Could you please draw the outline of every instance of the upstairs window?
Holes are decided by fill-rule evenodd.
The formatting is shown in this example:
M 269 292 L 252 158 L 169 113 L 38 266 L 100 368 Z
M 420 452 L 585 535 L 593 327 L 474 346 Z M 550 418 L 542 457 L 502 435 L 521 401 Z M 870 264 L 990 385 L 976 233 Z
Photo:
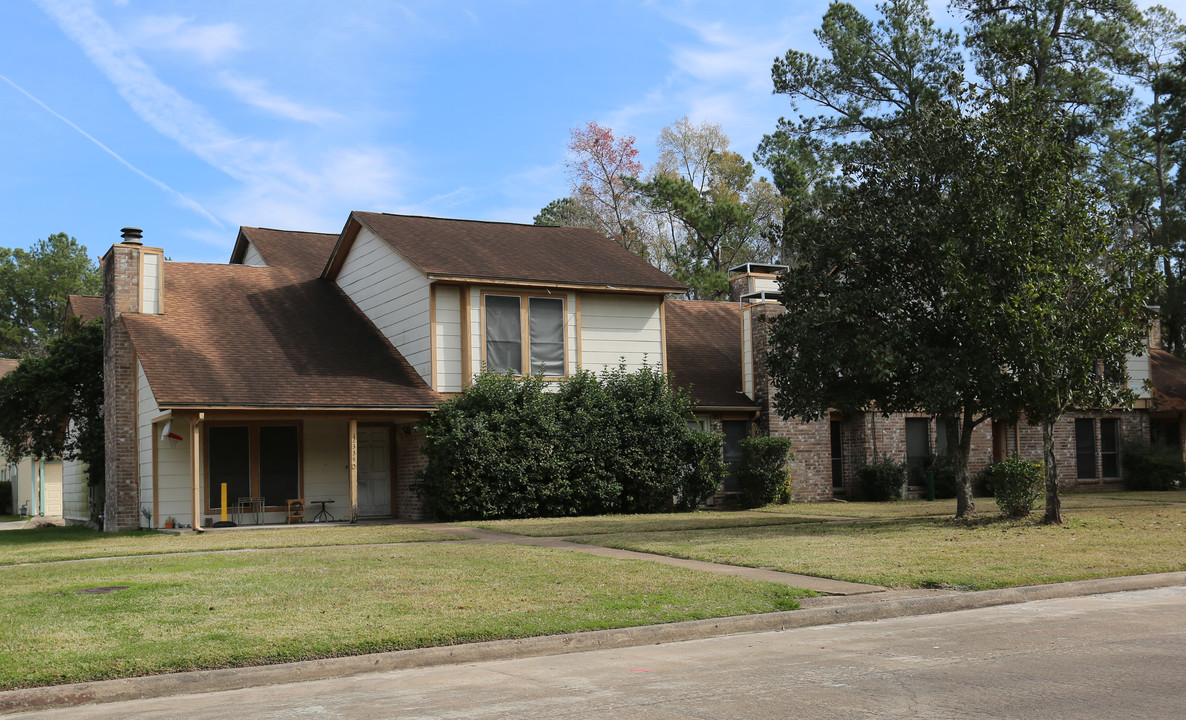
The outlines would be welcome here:
M 540 374 L 546 377 L 561 377 L 565 375 L 565 311 L 563 298 L 488 294 L 484 296 L 485 308 L 485 365 L 489 371 L 497 373 L 510 372 L 515 375 Z

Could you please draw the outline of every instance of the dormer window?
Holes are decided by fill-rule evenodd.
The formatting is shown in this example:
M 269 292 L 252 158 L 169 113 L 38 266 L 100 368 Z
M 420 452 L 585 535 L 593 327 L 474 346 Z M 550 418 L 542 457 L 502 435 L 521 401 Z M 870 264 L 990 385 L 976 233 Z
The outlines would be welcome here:
M 484 294 L 484 365 L 490 372 L 501 373 L 510 372 L 515 375 L 540 374 L 546 377 L 562 377 L 566 375 L 565 328 L 564 298 L 498 294 Z

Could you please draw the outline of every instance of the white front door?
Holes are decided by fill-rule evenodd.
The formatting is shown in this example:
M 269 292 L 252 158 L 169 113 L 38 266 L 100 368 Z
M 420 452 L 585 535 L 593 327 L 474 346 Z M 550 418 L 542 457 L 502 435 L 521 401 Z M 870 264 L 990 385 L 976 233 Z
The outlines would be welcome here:
M 391 495 L 390 444 L 389 427 L 358 427 L 357 462 L 358 510 L 359 516 L 391 516 Z

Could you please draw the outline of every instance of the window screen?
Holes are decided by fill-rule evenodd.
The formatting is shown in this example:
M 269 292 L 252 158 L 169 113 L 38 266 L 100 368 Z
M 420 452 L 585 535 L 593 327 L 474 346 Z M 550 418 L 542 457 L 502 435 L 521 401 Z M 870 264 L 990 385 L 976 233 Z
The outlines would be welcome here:
M 1114 418 L 1106 418 L 1100 420 L 1100 452 L 1102 476 L 1106 478 L 1115 478 L 1120 476 L 1119 449 L 1119 420 Z
M 298 427 L 291 425 L 285 426 L 259 426 L 259 477 L 260 495 L 265 498 L 266 506 L 283 506 L 288 499 L 299 498 L 299 460 Z
M 486 365 L 488 370 L 495 373 L 505 373 L 510 371 L 517 375 L 523 374 L 522 357 L 522 340 L 520 308 L 520 299 L 516 297 L 489 295 L 485 297 L 486 311 L 485 315 L 486 329 Z
M 728 474 L 723 482 L 723 488 L 725 492 L 740 492 L 742 488 L 737 473 L 742 463 L 744 457 L 739 443 L 748 436 L 748 421 L 742 421 L 726 420 L 721 423 L 724 439 L 723 451 L 724 459 L 729 468 Z
M 907 418 L 905 422 L 905 433 L 908 479 L 910 485 L 920 486 L 925 484 L 925 468 L 926 462 L 930 455 L 929 442 L 929 418 Z
M 843 453 L 842 430 L 841 420 L 830 420 L 830 427 L 831 474 L 833 488 L 843 488 Z
M 1096 452 L 1094 428 L 1095 424 L 1093 419 L 1075 419 L 1075 433 L 1077 477 L 1081 479 L 1096 478 Z
M 250 432 L 247 426 L 212 426 L 208 428 L 209 488 L 209 508 L 221 508 L 221 485 L 226 482 L 228 503 L 233 505 L 239 497 L 251 496 L 250 467 Z
M 530 373 L 541 373 L 546 376 L 564 376 L 564 330 L 563 301 L 557 298 L 529 298 Z

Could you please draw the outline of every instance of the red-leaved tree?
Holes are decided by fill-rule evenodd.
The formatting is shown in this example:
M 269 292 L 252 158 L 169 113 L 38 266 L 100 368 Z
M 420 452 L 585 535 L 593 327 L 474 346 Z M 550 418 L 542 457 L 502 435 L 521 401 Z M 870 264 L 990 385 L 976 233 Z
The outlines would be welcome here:
M 641 220 L 636 191 L 622 178 L 637 179 L 642 171 L 642 165 L 637 159 L 638 151 L 634 146 L 636 138 L 632 136 L 615 137 L 611 129 L 590 121 L 586 126 L 570 130 L 569 155 L 565 164 L 575 187 L 574 196 L 594 217 L 595 229 L 643 258 L 649 256 Z

